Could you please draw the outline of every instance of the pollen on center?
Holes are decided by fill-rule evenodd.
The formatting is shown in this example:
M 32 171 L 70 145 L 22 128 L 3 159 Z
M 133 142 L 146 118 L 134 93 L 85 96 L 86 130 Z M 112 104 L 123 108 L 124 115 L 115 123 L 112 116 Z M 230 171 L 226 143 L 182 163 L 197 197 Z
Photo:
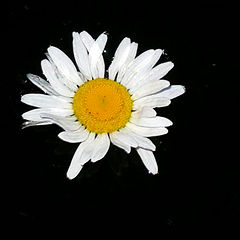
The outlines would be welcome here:
M 124 86 L 117 82 L 109 79 L 98 78 L 87 82 L 80 86 L 76 92 L 73 99 L 73 107 L 74 113 L 80 123 L 88 129 L 89 131 L 97 133 L 110 133 L 124 127 L 129 120 L 131 116 L 132 104 L 133 103 L 130 94 Z

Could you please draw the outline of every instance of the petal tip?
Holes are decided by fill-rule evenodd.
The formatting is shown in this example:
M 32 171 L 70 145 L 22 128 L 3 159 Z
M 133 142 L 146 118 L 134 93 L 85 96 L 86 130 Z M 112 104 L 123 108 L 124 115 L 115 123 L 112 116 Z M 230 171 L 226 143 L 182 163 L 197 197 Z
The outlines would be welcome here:
M 77 178 L 77 176 L 81 170 L 82 169 L 82 165 L 77 169 L 70 169 L 68 170 L 66 175 L 69 180 L 73 180 L 76 176 Z

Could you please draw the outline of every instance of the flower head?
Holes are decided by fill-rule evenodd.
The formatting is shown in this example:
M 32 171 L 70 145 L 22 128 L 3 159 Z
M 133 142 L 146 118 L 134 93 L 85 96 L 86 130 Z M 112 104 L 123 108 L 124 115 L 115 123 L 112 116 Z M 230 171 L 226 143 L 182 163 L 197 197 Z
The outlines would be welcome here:
M 79 33 L 73 32 L 73 51 L 77 68 L 67 55 L 56 47 L 50 46 L 47 51 L 47 59 L 42 60 L 41 65 L 43 73 L 47 80 L 32 74 L 27 75 L 28 79 L 46 94 L 26 94 L 22 96 L 21 101 L 36 108 L 25 113 L 21 116 L 26 120 L 25 125 L 30 126 L 53 124 L 59 125 L 64 130 L 58 134 L 59 138 L 70 143 L 80 143 L 73 157 L 67 173 L 68 178 L 72 179 L 76 177 L 86 162 L 90 161 L 95 162 L 103 158 L 109 150 L 110 142 L 129 153 L 134 147 L 149 172 L 153 174 L 158 173 L 158 167 L 153 153 L 156 147 L 148 137 L 158 136 L 168 133 L 167 127 L 173 124 L 169 119 L 158 116 L 154 108 L 168 106 L 172 99 L 184 93 L 185 89 L 180 85 L 170 85 L 169 81 L 161 79 L 173 68 L 173 62 L 166 62 L 155 66 L 163 52 L 161 49 L 146 51 L 136 57 L 138 44 L 127 38 L 123 39 L 116 50 L 113 60 L 105 75 L 105 63 L 102 55 L 107 41 L 107 36 L 104 32 L 95 40 L 85 31 Z

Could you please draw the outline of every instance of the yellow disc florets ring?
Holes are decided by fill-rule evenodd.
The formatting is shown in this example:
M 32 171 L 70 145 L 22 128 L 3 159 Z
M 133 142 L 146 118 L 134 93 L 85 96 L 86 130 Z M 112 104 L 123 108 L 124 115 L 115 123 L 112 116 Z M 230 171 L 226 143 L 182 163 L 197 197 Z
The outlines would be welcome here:
M 85 83 L 79 87 L 74 96 L 73 103 L 73 107 L 74 113 L 80 123 L 84 126 L 90 131 L 98 134 L 101 133 L 110 133 L 124 127 L 129 120 L 131 115 L 132 106 L 133 102 L 129 93 L 125 87 L 119 83 L 115 81 L 101 78 L 96 79 L 92 80 Z

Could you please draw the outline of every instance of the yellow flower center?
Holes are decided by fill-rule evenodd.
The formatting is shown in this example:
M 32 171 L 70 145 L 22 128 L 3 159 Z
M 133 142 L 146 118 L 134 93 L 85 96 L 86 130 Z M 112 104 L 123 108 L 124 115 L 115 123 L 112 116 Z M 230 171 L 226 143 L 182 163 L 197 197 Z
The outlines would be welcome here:
M 89 131 L 97 133 L 110 133 L 124 127 L 129 120 L 131 115 L 132 105 L 132 100 L 130 95 L 125 87 L 117 82 L 109 79 L 98 78 L 87 82 L 80 86 L 76 92 L 73 99 L 73 108 L 75 115 L 80 123 L 88 129 Z

